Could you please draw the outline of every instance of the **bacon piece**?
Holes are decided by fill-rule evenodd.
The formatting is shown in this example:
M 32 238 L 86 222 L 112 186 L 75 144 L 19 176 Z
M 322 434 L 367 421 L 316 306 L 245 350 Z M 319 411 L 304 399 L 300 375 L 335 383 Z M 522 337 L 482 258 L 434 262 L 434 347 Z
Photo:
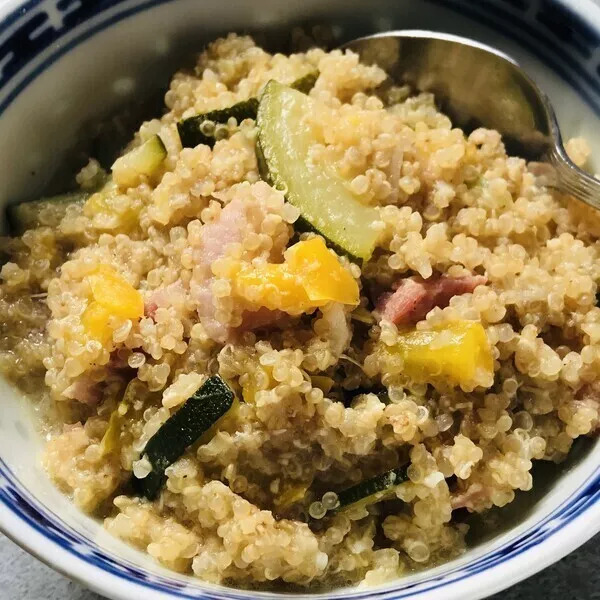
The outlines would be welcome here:
M 575 400 L 571 401 L 574 407 L 583 407 L 593 409 L 600 415 L 600 382 L 596 381 L 592 383 L 584 385 L 575 395 Z M 592 428 L 588 435 L 596 435 L 600 434 L 600 417 L 592 422 Z
M 144 312 L 145 316 L 154 319 L 157 308 L 166 308 L 173 306 L 182 309 L 185 302 L 186 293 L 182 283 L 178 281 L 164 287 L 153 290 L 145 301 L 144 306 Z
M 464 508 L 468 509 L 471 512 L 487 507 L 490 502 L 488 493 L 481 483 L 475 483 L 470 485 L 466 491 L 453 495 L 451 499 L 451 505 L 453 510 Z
M 413 277 L 400 280 L 395 286 L 395 291 L 383 294 L 379 299 L 376 307 L 382 319 L 388 320 L 397 325 L 413 324 L 421 320 L 435 307 L 446 307 L 453 296 L 472 292 L 478 285 L 485 285 L 487 278 L 483 276 L 475 275 L 453 278 L 442 275 L 425 280 L 419 277 Z
M 67 398 L 92 406 L 96 405 L 100 400 L 102 396 L 100 384 L 86 375 L 82 375 L 77 379 L 68 387 L 64 390 L 63 395 Z
M 242 318 L 242 322 L 241 326 L 237 328 L 236 332 L 250 331 L 264 327 L 270 326 L 276 324 L 281 320 L 287 316 L 284 312 L 277 310 L 271 310 L 261 306 L 257 311 L 244 311 Z
M 157 308 L 158 310 L 158 305 L 155 301 L 151 300 L 149 300 L 144 303 L 144 315 L 153 319 L 154 319 Z
M 211 269 L 213 262 L 225 256 L 228 248 L 231 244 L 240 243 L 249 223 L 246 204 L 241 198 L 235 198 L 222 209 L 218 219 L 213 222 L 205 224 L 201 230 L 202 245 L 200 252 L 196 252 L 194 257 L 196 265 L 195 275 L 191 283 L 191 293 L 197 308 L 199 318 L 208 336 L 215 341 L 223 343 L 229 338 L 231 331 L 229 326 L 218 321 L 215 317 L 215 305 L 211 287 L 214 279 Z

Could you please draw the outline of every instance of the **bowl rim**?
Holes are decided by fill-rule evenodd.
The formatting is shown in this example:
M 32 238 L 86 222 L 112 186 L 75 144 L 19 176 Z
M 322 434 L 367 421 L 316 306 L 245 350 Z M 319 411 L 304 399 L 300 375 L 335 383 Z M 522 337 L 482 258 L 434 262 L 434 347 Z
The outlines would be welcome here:
M 564 557 L 600 531 L 600 466 L 592 476 L 549 514 L 528 530 L 536 529 L 534 537 L 528 539 L 526 531 L 503 545 L 513 548 L 499 564 L 488 564 L 488 553 L 475 560 L 481 564 L 474 572 L 448 581 L 448 572 L 398 588 L 401 579 L 383 586 L 366 590 L 337 590 L 331 594 L 310 594 L 315 598 L 366 598 L 385 600 L 400 598 L 408 600 L 432 600 L 438 597 L 436 591 L 443 587 L 445 600 L 478 600 L 517 583 Z M 185 584 L 170 589 L 152 577 L 133 578 L 129 567 L 116 568 L 113 573 L 100 565 L 93 550 L 93 542 L 76 540 L 65 543 L 57 541 L 50 533 L 52 527 L 66 527 L 59 517 L 46 511 L 44 506 L 24 489 L 19 489 L 20 483 L 0 456 L 0 531 L 25 550 L 58 572 L 105 596 L 119 600 L 126 600 L 144 593 L 148 600 L 172 600 L 176 598 L 196 598 L 210 600 L 265 598 L 271 599 L 282 598 L 283 594 L 264 592 L 250 592 L 233 588 L 215 587 L 199 580 L 191 583 L 187 594 Z M 176 0 L 110 0 L 100 3 L 109 8 L 123 8 L 121 12 L 102 26 L 86 29 L 78 37 L 52 56 L 53 60 L 109 25 L 143 10 Z M 553 4 L 578 17 L 600 37 L 600 6 L 592 0 L 553 0 Z M 0 7 L 0 35 L 12 23 L 48 0 L 6 0 Z M 43 513 L 44 526 L 39 526 L 31 515 L 31 510 Z M 433 0 L 440 5 L 452 5 L 456 0 Z M 284 594 L 291 598 L 307 598 L 305 594 Z M 454 571 L 464 570 L 469 564 L 455 567 Z M 29 80 L 5 106 L 12 102 Z M 145 571 L 144 567 L 138 567 L 140 573 Z
M 15 475 L 0 457 L 0 531 L 32 555 L 62 574 L 103 595 L 116 600 L 129 600 L 143 592 L 149 600 L 199 599 L 204 600 L 249 600 L 253 598 L 276 600 L 286 597 L 295 600 L 303 598 L 350 600 L 437 600 L 443 588 L 444 600 L 479 600 L 517 583 L 550 565 L 577 548 L 600 530 L 600 464 L 579 487 L 548 514 L 535 522 L 517 536 L 506 540 L 496 548 L 467 563 L 452 567 L 452 562 L 427 572 L 433 575 L 408 582 L 405 577 L 379 587 L 340 589 L 327 593 L 306 594 L 253 591 L 216 586 L 198 579 L 188 581 L 153 574 L 125 559 L 98 560 L 107 554 L 87 538 L 62 521 L 60 517 L 44 507 L 17 481 L 11 480 Z M 597 445 L 591 452 L 598 455 Z M 560 544 L 554 542 L 560 534 Z

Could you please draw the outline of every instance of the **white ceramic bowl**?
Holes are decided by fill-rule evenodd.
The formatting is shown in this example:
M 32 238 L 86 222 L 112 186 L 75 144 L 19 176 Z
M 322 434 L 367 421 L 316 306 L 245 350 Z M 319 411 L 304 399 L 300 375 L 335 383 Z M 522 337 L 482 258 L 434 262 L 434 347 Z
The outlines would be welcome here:
M 268 30 L 308 20 L 335 23 L 334 32 L 343 40 L 383 29 L 434 29 L 475 38 L 513 55 L 552 97 L 565 137 L 583 134 L 599 157 L 598 116 L 600 112 L 600 8 L 591 0 L 486 0 L 372 0 L 368 2 L 305 0 L 297 2 L 226 0 L 5 0 L 0 3 L 0 155 L 3 165 L 0 204 L 35 197 L 45 186 L 85 122 L 162 81 L 175 69 L 181 56 L 200 49 L 204 40 L 231 30 Z M 78 512 L 51 484 L 38 463 L 41 444 L 29 403 L 0 380 L 0 528 L 17 543 L 58 570 L 113 599 L 222 598 L 281 598 L 276 594 L 239 591 L 207 584 L 168 572 L 141 553 L 108 536 L 95 521 Z M 558 560 L 600 530 L 600 446 L 592 442 L 582 446 L 559 472 L 535 478 L 534 490 L 520 500 L 516 510 L 499 513 L 507 522 L 493 537 L 475 544 L 464 556 L 443 566 L 372 590 L 343 590 L 327 593 L 319 598 L 418 599 L 479 599 L 509 586 Z

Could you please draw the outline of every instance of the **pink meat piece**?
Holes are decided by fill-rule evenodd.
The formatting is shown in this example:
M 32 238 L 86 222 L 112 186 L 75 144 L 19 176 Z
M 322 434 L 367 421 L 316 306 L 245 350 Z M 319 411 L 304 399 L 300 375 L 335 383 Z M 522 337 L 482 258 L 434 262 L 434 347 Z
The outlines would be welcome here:
M 256 311 L 245 311 L 242 316 L 242 325 L 235 331 L 239 332 L 250 331 L 275 324 L 285 317 L 286 313 L 276 310 L 271 310 L 265 307 L 262 307 Z
M 145 301 L 144 306 L 144 315 L 147 317 L 154 319 L 156 311 L 158 307 L 158 305 L 153 299 Z
M 192 296 L 197 306 L 198 316 L 208 336 L 215 341 L 222 343 L 227 341 L 239 331 L 245 331 L 269 325 L 280 318 L 278 311 L 270 311 L 266 309 L 245 313 L 243 325 L 236 330 L 218 321 L 215 317 L 215 309 L 211 286 L 214 280 L 211 265 L 217 260 L 225 256 L 229 245 L 236 243 L 241 243 L 250 223 L 262 221 L 262 215 L 253 215 L 249 214 L 255 207 L 250 207 L 241 199 L 235 198 L 224 207 L 216 221 L 204 225 L 201 230 L 201 247 L 194 257 L 196 265 L 195 274 L 190 286 Z
M 171 306 L 181 306 L 185 301 L 185 291 L 182 284 L 178 281 L 161 288 L 152 291 L 144 304 L 144 315 L 154 319 L 157 308 L 167 308 Z
M 241 242 L 243 233 L 247 226 L 248 220 L 244 203 L 241 199 L 235 198 L 223 208 L 218 219 L 214 222 L 205 224 L 201 230 L 201 250 L 195 253 L 196 271 L 197 275 L 192 282 L 191 288 L 192 294 L 197 306 L 198 315 L 203 326 L 210 338 L 221 343 L 227 341 L 230 333 L 230 328 L 215 319 L 215 309 L 211 287 L 214 280 L 211 269 L 212 263 L 226 255 L 227 248 L 232 244 Z
M 442 275 L 425 280 L 419 277 L 413 277 L 400 280 L 395 286 L 395 291 L 383 294 L 379 299 L 376 307 L 382 319 L 388 320 L 397 325 L 406 324 L 413 324 L 421 320 L 435 307 L 446 307 L 453 296 L 472 292 L 478 285 L 485 285 L 487 278 L 483 276 L 475 275 L 453 278 Z
M 452 510 L 456 510 L 462 508 L 466 508 L 472 512 L 479 506 L 486 505 L 489 501 L 488 493 L 480 483 L 471 484 L 466 491 L 452 496 L 451 501 Z
M 126 369 L 130 368 L 127 361 L 127 358 L 121 354 L 116 350 L 111 353 L 109 362 L 107 366 L 110 372 L 117 372 Z
M 591 408 L 600 411 L 600 382 L 597 381 L 593 383 L 584 385 L 575 395 L 575 402 L 582 406 Z M 591 435 L 598 434 L 600 433 L 600 419 L 598 419 L 596 423 L 592 425 Z
M 102 396 L 100 384 L 86 375 L 82 375 L 77 379 L 68 387 L 64 390 L 63 395 L 67 398 L 79 401 L 78 402 L 92 406 L 96 405 L 100 400 Z

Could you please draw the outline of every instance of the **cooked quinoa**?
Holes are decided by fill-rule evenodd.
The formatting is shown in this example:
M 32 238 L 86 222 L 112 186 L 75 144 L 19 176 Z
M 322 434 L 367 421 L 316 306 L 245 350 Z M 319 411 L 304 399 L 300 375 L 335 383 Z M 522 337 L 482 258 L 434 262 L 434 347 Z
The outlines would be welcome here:
M 0 369 L 37 401 L 49 439 L 42 462 L 50 476 L 81 510 L 100 516 L 109 532 L 143 550 L 168 568 L 212 582 L 251 587 L 273 581 L 308 586 L 381 583 L 462 554 L 468 527 L 458 517 L 466 510 L 479 513 L 511 503 L 517 490 L 531 490 L 533 460 L 563 461 L 577 437 L 595 433 L 600 423 L 600 311 L 595 302 L 600 273 L 600 214 L 541 185 L 525 160 L 507 155 L 498 132 L 479 128 L 467 135 L 436 109 L 433 96 L 395 87 L 384 99 L 375 92 L 386 76 L 379 68 L 361 64 L 354 53 L 316 49 L 288 56 L 264 52 L 250 38 L 230 35 L 209 45 L 192 72 L 176 73 L 165 96 L 166 113 L 143 124 L 124 153 L 126 157 L 158 134 L 165 149 L 165 159 L 149 174 L 132 171 L 128 160 L 117 161 L 109 180 L 94 158 L 75 178 L 81 190 L 93 190 L 84 202 L 44 206 L 35 227 L 2 242 L 9 259 L 0 271 Z M 309 73 L 318 73 L 303 122 L 313 135 L 309 156 L 313 168 L 334 171 L 355 200 L 373 209 L 374 221 L 362 225 L 378 238 L 371 258 L 356 260 L 330 244 L 336 254 L 313 242 L 357 300 L 314 299 L 325 283 L 318 273 L 287 294 L 276 279 L 293 259 L 291 249 L 321 237 L 298 226 L 302 211 L 261 176 L 256 152 L 257 124 L 253 117 L 204 126 L 218 141 L 183 149 L 176 125 L 183 119 L 258 97 L 271 79 L 288 85 Z M 234 408 L 169 466 L 159 496 L 151 502 L 129 485 L 153 472 L 145 445 L 210 377 L 218 374 L 235 394 Z M 397 468 L 408 478 L 380 500 L 336 507 L 345 489 Z M 566 145 L 574 160 L 582 165 L 590 153 L 583 139 Z M 309 302 L 296 298 L 310 286 Z M 413 342 L 430 340 L 417 351 Z

